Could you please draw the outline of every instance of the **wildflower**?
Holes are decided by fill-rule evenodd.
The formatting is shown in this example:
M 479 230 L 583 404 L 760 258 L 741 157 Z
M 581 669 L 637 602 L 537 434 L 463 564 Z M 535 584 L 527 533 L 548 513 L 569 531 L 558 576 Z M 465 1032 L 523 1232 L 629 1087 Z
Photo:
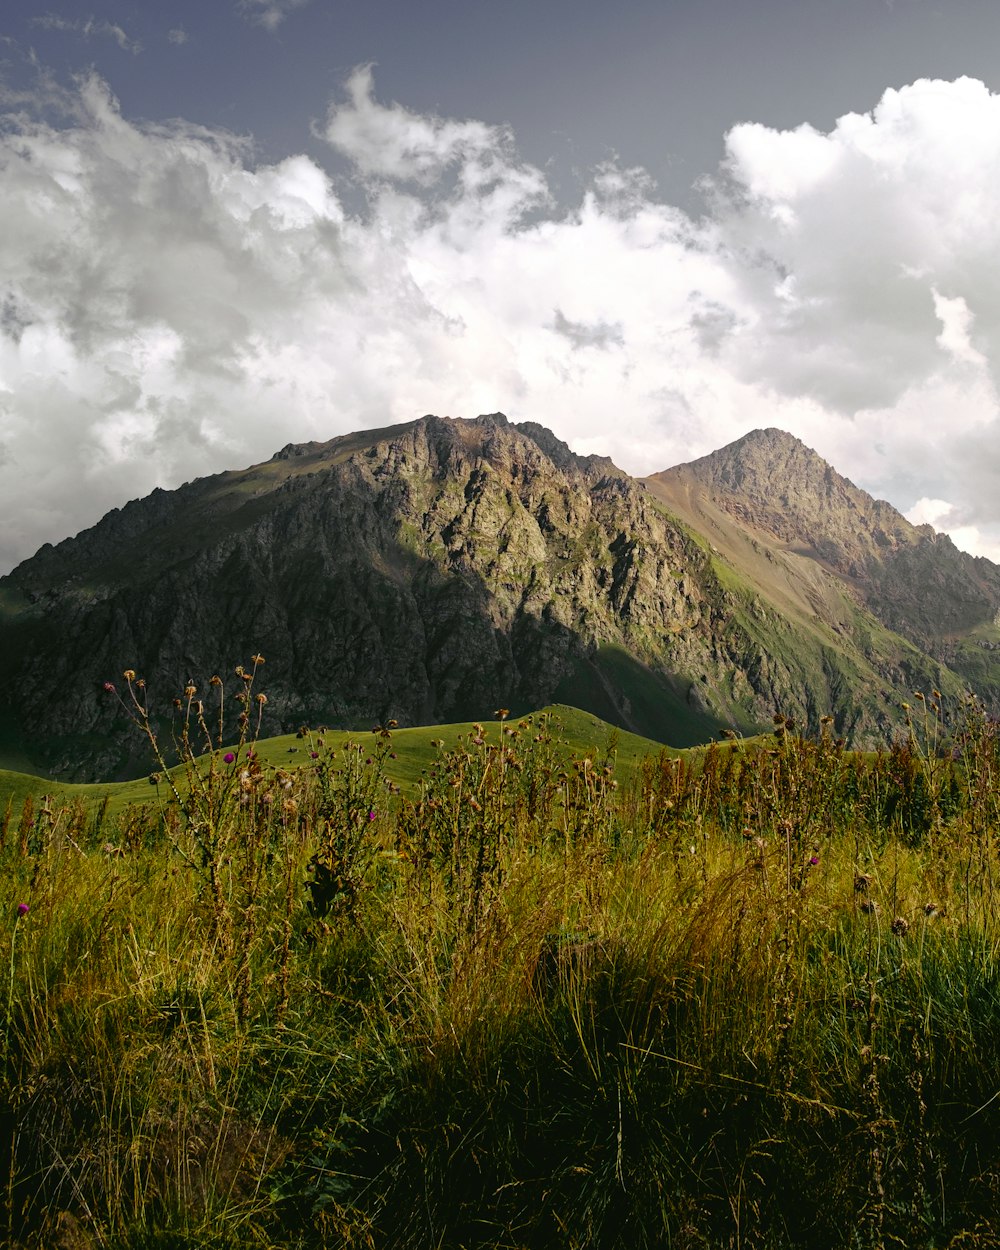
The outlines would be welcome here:
M 863 913 L 871 915 L 875 914 L 878 910 L 876 901 L 869 899 L 865 899 L 860 905 L 860 909 Z
M 148 780 L 150 785 L 157 786 L 161 780 L 160 775 L 156 772 L 152 772 L 149 776 Z
M 136 675 L 134 669 L 126 669 L 123 674 L 124 679 L 130 682 L 134 680 Z
M 267 703 L 267 697 L 264 693 L 259 693 L 254 697 L 256 697 L 256 701 L 259 705 L 263 705 Z
M 316 751 L 312 751 L 310 754 L 310 758 L 314 759 L 318 759 L 320 754 Z
M 372 821 L 376 819 L 376 814 L 373 809 L 369 809 L 368 814 L 368 820 Z
M 223 757 L 225 764 L 231 764 L 235 762 L 235 754 L 232 752 L 227 752 Z
M 866 874 L 857 874 L 854 880 L 854 889 L 855 893 L 867 893 L 872 881 L 871 875 Z
M 116 688 L 114 684 L 108 680 L 103 683 L 103 690 L 108 693 L 116 693 Z
M 222 680 L 220 676 L 216 674 L 211 677 L 209 682 L 210 686 L 215 687 L 222 685 Z
M 812 855 L 809 860 L 809 866 L 814 867 L 819 864 L 819 859 L 816 855 Z
M 251 658 L 254 665 L 260 665 L 265 663 L 265 660 L 263 656 L 259 654 L 254 654 Z
M 929 902 L 924 907 L 925 915 L 930 916 L 934 915 L 938 911 L 936 904 Z
M 196 686 L 193 684 L 188 684 L 185 688 L 185 694 L 189 699 L 193 698 L 196 693 Z
M 17 911 L 19 916 L 24 916 L 29 912 L 30 908 L 28 903 L 24 902 L 18 904 Z
M 909 923 L 904 917 L 898 916 L 892 922 L 890 927 L 891 931 L 894 935 L 902 937 L 906 935 L 909 929 Z

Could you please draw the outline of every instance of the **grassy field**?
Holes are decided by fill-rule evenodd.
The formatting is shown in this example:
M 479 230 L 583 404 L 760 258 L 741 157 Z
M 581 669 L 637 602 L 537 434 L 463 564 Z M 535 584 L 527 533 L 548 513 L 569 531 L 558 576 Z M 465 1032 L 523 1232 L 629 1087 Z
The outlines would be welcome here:
M 287 1247 L 756 1250 L 1000 1246 L 1000 926 L 995 889 L 1000 788 L 1000 734 L 972 699 L 946 719 L 930 691 L 915 699 L 908 736 L 864 757 L 782 722 L 765 741 L 734 740 L 686 755 L 658 752 L 568 708 L 488 725 L 271 740 L 183 760 L 172 801 L 151 808 L 147 781 L 104 807 L 100 824 L 75 788 L 13 807 L 0 832 L 0 960 L 5 1008 L 0 1036 L 0 1242 L 27 1248 Z

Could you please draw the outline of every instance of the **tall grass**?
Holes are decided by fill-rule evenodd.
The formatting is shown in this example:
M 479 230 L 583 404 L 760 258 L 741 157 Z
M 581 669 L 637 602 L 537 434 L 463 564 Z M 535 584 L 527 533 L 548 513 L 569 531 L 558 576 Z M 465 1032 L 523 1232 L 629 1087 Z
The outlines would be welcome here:
M 255 1246 L 426 1247 L 964 1247 L 1000 1245 L 1000 983 L 994 891 L 1000 738 L 973 699 L 947 720 L 935 693 L 918 700 L 907 734 L 875 755 L 851 754 L 828 730 L 809 741 L 782 718 L 768 743 L 724 742 L 708 749 L 700 765 L 653 756 L 630 786 L 616 784 L 613 747 L 568 761 L 547 717 L 477 726 L 428 768 L 417 796 L 405 800 L 382 775 L 393 748 L 392 725 L 380 729 L 370 750 L 338 734 L 301 730 L 309 766 L 291 772 L 255 762 L 257 662 L 238 676 L 238 744 L 225 748 L 223 683 L 181 698 L 174 735 L 188 784 L 173 790 L 134 674 L 123 692 L 158 756 L 160 807 L 100 824 L 46 802 L 4 823 L 0 952 L 5 1010 L 0 1038 L 0 1168 L 3 1236 L 9 1245 L 81 1247 Z

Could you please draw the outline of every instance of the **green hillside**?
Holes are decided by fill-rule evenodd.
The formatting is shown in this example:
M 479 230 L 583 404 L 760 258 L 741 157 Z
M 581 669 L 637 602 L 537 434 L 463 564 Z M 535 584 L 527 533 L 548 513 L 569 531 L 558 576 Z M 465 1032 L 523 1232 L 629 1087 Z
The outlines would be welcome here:
M 644 757 L 667 749 L 670 754 L 679 754 L 652 740 L 618 729 L 595 716 L 572 707 L 556 704 L 518 720 L 551 717 L 551 727 L 567 759 L 614 751 L 618 778 L 629 779 Z M 120 783 L 69 784 L 13 770 L 0 770 L 0 815 L 10 802 L 12 811 L 18 811 L 28 795 L 38 798 L 47 794 L 65 803 L 81 802 L 92 809 L 109 799 L 108 811 L 113 815 L 131 804 L 156 802 L 157 792 L 166 797 L 166 785 L 153 786 L 148 778 Z M 469 722 L 398 729 L 392 735 L 394 757 L 386 761 L 385 775 L 406 793 L 416 791 L 422 774 L 442 749 L 454 748 L 459 738 L 471 734 L 476 722 Z M 312 749 L 335 747 L 349 740 L 367 749 L 375 747 L 376 737 L 372 732 L 329 731 L 322 733 L 314 731 L 305 739 L 291 733 L 259 740 L 254 747 L 262 765 L 292 769 L 309 765 Z M 487 740 L 496 740 L 499 727 L 497 721 L 482 722 Z M 172 771 L 173 778 L 183 785 L 184 769 L 180 765 Z

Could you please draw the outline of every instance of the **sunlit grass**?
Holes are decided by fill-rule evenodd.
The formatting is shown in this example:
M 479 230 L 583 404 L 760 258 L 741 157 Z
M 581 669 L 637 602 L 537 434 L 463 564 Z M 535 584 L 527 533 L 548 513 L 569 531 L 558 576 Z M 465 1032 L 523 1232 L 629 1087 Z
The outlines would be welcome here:
M 782 721 L 767 741 L 726 743 L 691 757 L 655 755 L 622 770 L 622 740 L 582 743 L 580 724 L 567 744 L 549 714 L 444 730 L 322 734 L 217 747 L 209 766 L 192 753 L 170 804 L 93 812 L 41 797 L 6 821 L 0 854 L 6 888 L 1 908 L 3 1238 L 23 1246 L 760 1247 L 992 1246 L 999 1232 L 1000 977 L 994 884 L 1000 743 L 995 727 L 970 703 L 957 736 L 944 737 L 930 695 L 904 740 L 882 753 L 855 757 L 827 736 L 808 742 Z

